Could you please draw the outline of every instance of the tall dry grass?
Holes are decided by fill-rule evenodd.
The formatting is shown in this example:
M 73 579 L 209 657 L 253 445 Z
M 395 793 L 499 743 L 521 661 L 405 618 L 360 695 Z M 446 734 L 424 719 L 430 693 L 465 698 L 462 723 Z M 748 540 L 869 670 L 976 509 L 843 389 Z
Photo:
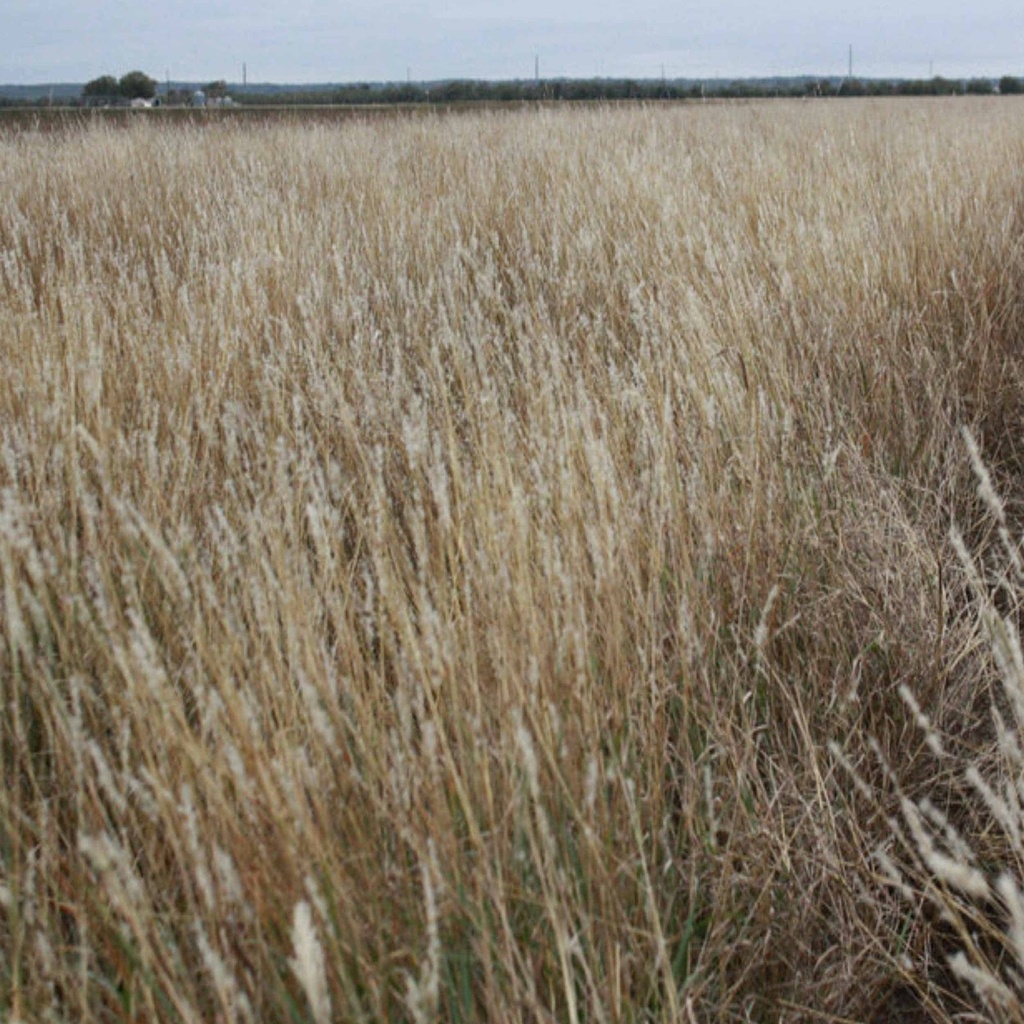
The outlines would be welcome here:
M 986 566 L 1002 558 L 958 431 L 968 425 L 1006 500 L 1007 530 L 1018 521 L 1024 396 L 1017 361 L 1024 318 L 1024 119 L 1016 102 L 994 101 L 764 105 L 536 112 L 328 127 L 91 130 L 0 139 L 0 560 L 4 646 L 0 652 L 0 1003 L 8 1020 L 678 1021 L 896 1019 L 904 1009 L 949 1020 L 966 1005 L 992 1007 L 948 965 L 964 939 L 927 897 L 931 881 L 887 800 L 928 796 L 988 863 L 1013 852 L 958 783 L 960 766 L 998 751 L 985 696 L 997 676 L 974 612 L 977 590 L 947 535 L 954 518 Z M 957 759 L 936 764 L 918 724 L 925 711 Z

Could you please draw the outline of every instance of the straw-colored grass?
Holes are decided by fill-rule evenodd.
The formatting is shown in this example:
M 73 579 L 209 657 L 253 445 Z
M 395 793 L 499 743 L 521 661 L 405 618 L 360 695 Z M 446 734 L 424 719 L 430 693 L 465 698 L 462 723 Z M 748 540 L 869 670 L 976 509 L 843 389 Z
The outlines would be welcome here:
M 965 1006 L 1002 1014 L 968 969 L 1015 987 L 1000 949 L 1013 951 L 980 887 L 922 854 L 913 802 L 926 795 L 962 832 L 980 871 L 1022 863 L 1020 838 L 991 824 L 962 769 L 1010 762 L 986 708 L 995 675 L 974 602 L 992 631 L 1021 591 L 1011 576 L 988 596 L 992 570 L 1006 563 L 1020 517 L 1024 388 L 1017 368 L 1024 328 L 1024 116 L 1015 100 L 776 104 L 524 112 L 327 127 L 86 129 L 0 138 L 0 1013 L 7 1021 L 570 1021 L 949 1020 Z M 1009 549 L 998 544 L 992 503 L 978 500 L 962 426 L 1001 492 Z M 950 965 L 974 926 L 952 927 L 937 891 L 991 934 Z

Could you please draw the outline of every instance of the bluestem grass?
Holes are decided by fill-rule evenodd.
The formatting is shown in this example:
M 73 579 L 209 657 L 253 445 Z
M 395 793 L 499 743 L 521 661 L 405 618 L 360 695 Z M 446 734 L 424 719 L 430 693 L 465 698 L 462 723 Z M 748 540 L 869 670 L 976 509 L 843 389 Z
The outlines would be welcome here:
M 971 697 L 990 669 L 963 596 L 971 578 L 1013 592 L 1016 501 L 997 462 L 979 491 L 968 470 L 1001 449 L 990 425 L 1022 426 L 1010 359 L 1021 330 L 1023 129 L 1012 99 L 988 102 L 555 109 L 377 123 L 161 129 L 152 123 L 0 139 L 0 629 L 0 834 L 0 1016 L 83 1020 L 412 1019 L 740 1020 L 810 1014 L 871 1018 L 925 942 L 926 926 L 877 893 L 878 876 L 899 877 L 919 838 L 928 853 L 899 884 L 931 896 L 983 892 L 1017 914 L 962 818 L 914 777 L 927 756 L 951 770 L 962 748 L 949 723 L 974 721 Z M 1013 845 L 1019 812 L 1022 702 L 1004 699 L 972 790 L 975 805 Z M 974 571 L 960 566 L 944 532 L 951 515 L 964 524 L 966 552 L 990 531 L 996 542 Z M 1024 673 L 1003 603 L 989 619 L 1001 672 Z M 875 811 L 864 810 L 879 783 L 911 802 Z M 954 441 L 965 419 L 979 438 L 968 461 Z M 967 944 L 964 974 L 985 965 Z

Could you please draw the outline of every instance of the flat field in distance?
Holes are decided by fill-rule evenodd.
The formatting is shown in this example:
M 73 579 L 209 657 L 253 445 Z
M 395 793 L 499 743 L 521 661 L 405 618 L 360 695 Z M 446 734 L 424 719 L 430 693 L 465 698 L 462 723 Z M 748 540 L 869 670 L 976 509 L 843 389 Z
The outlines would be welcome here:
M 143 124 L 163 129 L 189 127 L 264 127 L 268 125 L 344 125 L 352 122 L 406 120 L 418 116 L 437 117 L 441 113 L 487 109 L 488 105 L 464 103 L 433 107 L 422 104 L 374 104 L 318 106 L 304 105 L 260 106 L 216 108 L 168 107 L 142 109 L 120 108 L 0 107 L 0 135 L 22 131 L 48 132 L 137 127 Z
M 10 1021 L 534 1021 L 951 1020 L 964 1010 L 1018 1020 L 1024 964 L 1020 776 L 1024 690 L 1016 633 L 1024 396 L 1024 105 L 1005 98 L 518 111 L 347 124 L 86 127 L 0 136 L 0 1015 Z

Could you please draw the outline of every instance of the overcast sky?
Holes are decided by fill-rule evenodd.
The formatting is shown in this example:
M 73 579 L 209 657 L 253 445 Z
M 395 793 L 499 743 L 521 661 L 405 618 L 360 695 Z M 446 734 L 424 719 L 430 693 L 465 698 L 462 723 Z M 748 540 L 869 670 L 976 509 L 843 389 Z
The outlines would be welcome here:
M 848 45 L 853 45 L 855 75 L 908 77 L 1024 74 L 1024 4 L 1017 0 L 861 0 L 836 4 L 814 0 L 634 0 L 629 4 L 617 0 L 315 0 L 183 0 L 173 3 L 132 0 L 0 0 L 0 83 L 76 82 L 138 68 L 159 79 L 241 81 L 244 62 L 251 82 L 395 81 L 461 77 L 530 78 L 538 55 L 542 76 L 691 77 L 846 73 Z

